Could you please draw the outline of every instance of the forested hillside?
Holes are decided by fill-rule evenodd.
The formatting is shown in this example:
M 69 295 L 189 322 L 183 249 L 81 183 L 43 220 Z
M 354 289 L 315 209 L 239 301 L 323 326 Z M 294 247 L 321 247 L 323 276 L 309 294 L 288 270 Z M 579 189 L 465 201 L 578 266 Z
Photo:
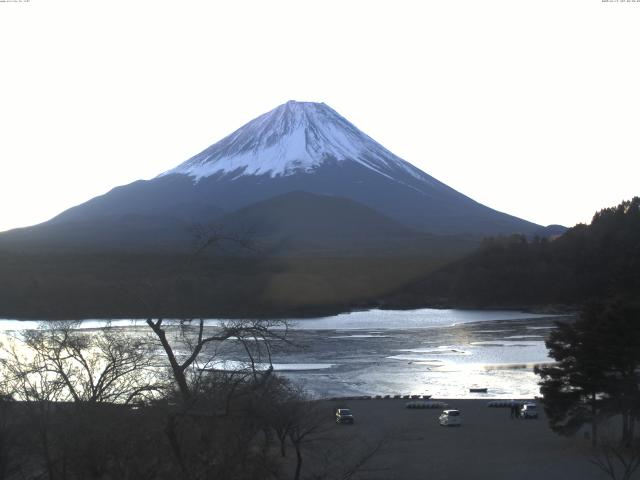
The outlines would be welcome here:
M 0 318 L 67 319 L 98 318 L 145 318 L 150 315 L 172 318 L 215 317 L 251 317 L 310 316 L 341 312 L 356 308 L 365 308 L 408 282 L 458 257 L 462 254 L 453 249 L 433 255 L 398 257 L 344 257 L 330 258 L 238 256 L 191 256 L 90 254 L 44 254 L 0 252 Z
M 513 307 L 565 305 L 574 306 L 593 299 L 636 298 L 640 297 L 640 197 L 635 197 L 614 207 L 596 212 L 590 225 L 578 224 L 554 240 L 535 238 L 530 240 L 522 236 L 487 238 L 477 251 L 399 290 L 389 302 L 390 306 L 446 305 L 484 307 Z

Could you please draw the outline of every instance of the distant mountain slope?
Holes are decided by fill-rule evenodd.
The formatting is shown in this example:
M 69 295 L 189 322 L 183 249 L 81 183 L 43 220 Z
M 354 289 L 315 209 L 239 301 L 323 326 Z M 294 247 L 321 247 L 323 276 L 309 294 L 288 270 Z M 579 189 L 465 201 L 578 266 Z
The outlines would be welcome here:
M 590 225 L 578 224 L 554 240 L 528 240 L 521 236 L 497 238 L 485 241 L 479 250 L 403 288 L 393 295 L 390 304 L 398 304 L 406 307 L 438 304 L 477 307 L 518 307 L 551 304 L 577 305 L 592 299 L 624 297 L 636 302 L 640 297 L 640 196 L 596 213 Z
M 251 205 L 221 218 L 220 223 L 223 230 L 229 232 L 246 232 L 249 236 L 258 239 L 264 251 L 272 254 L 295 253 L 300 254 L 354 252 L 361 254 L 377 254 L 399 252 L 406 254 L 424 251 L 438 243 L 437 248 L 443 248 L 446 240 L 412 230 L 357 202 L 345 198 L 313 194 L 305 192 L 289 192 Z M 474 241 L 465 237 L 447 240 L 462 251 L 472 248 Z
M 223 215 L 225 211 L 209 201 L 205 191 L 194 191 L 192 181 L 185 177 L 173 176 L 149 181 L 140 180 L 127 185 L 114 188 L 106 194 L 95 197 L 84 203 L 66 210 L 46 223 L 62 223 L 76 221 L 96 220 L 103 217 L 112 218 L 125 215 L 152 216 L 170 218 L 187 222 L 201 222 L 205 223 L 216 219 Z
M 117 251 L 133 253 L 150 252 L 159 253 L 182 252 L 193 248 L 193 224 L 171 217 L 147 214 L 114 214 L 101 216 L 94 219 L 81 219 L 65 221 L 52 221 L 30 227 L 16 229 L 0 235 L 0 248 L 15 251 L 71 252 L 82 253 L 105 251 L 110 252 Z
M 416 232 L 443 235 L 472 235 L 479 236 L 518 233 L 532 235 L 542 230 L 539 225 L 499 212 L 478 203 L 440 182 L 389 151 L 369 137 L 325 104 L 290 101 L 257 118 L 187 161 L 149 181 L 139 181 L 120 187 L 66 211 L 49 221 L 32 228 L 0 234 L 0 245 L 21 243 L 46 248 L 49 241 L 62 248 L 69 239 L 68 249 L 129 248 L 183 247 L 182 235 L 173 229 L 188 229 L 191 225 L 216 223 L 225 214 L 229 215 L 253 204 L 293 192 L 339 197 L 359 203 L 396 223 Z M 315 231 L 326 241 L 344 236 L 343 229 L 350 228 L 343 220 L 337 230 L 314 230 L 312 224 L 303 224 L 293 219 L 287 225 L 287 215 L 282 214 L 278 224 L 283 231 L 291 233 L 294 226 Z M 296 234 L 299 238 L 311 236 L 300 230 Z M 252 219 L 258 223 L 259 218 L 253 214 Z
M 233 254 L 282 255 L 320 255 L 324 256 L 418 254 L 433 250 L 449 255 L 470 251 L 478 242 L 477 238 L 469 236 L 436 236 L 415 231 L 369 208 L 349 199 L 303 192 L 289 192 L 251 205 L 229 214 L 216 217 L 212 222 L 199 229 L 189 222 L 171 217 L 160 217 L 149 214 L 105 215 L 95 220 L 90 218 L 63 222 L 54 222 L 16 230 L 0 237 L 0 246 L 29 251 L 40 250 L 44 244 L 48 250 L 60 252 L 70 250 L 82 253 L 93 253 L 103 251 L 166 253 L 174 252 L 187 254 L 196 251 L 198 231 L 202 231 L 206 234 L 238 237 L 250 243 L 252 247 L 248 251 L 227 242 L 225 252 L 230 247 Z
M 541 226 L 488 208 L 452 189 L 391 152 L 365 134 L 325 104 L 290 101 L 255 119 L 222 140 L 175 168 L 161 174 L 159 178 L 170 176 L 188 177 L 193 180 L 194 192 L 229 211 L 289 191 L 304 191 L 350 198 L 372 208 L 410 227 L 437 234 L 470 234 L 531 233 Z

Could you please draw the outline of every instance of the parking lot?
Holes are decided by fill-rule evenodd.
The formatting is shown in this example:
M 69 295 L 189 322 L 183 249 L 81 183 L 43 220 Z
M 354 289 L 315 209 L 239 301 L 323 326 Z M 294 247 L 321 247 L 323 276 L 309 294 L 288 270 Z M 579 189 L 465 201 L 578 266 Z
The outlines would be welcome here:
M 336 445 L 354 452 L 352 460 L 357 461 L 366 451 L 366 447 L 374 448 L 381 441 L 382 446 L 365 465 L 365 469 L 354 478 L 379 479 L 510 479 L 526 480 L 543 479 L 547 480 L 594 479 L 606 478 L 589 462 L 590 442 L 583 437 L 566 439 L 550 431 L 541 406 L 539 419 L 512 419 L 509 408 L 489 408 L 485 400 L 443 400 L 449 409 L 460 409 L 464 420 L 461 427 L 444 427 L 439 425 L 438 418 L 443 409 L 405 409 L 406 400 L 394 399 L 371 399 L 364 400 L 325 401 L 321 403 L 327 412 L 327 422 L 332 422 L 332 410 L 338 406 L 350 407 L 356 420 L 353 425 L 332 425 L 326 440 L 315 446 L 319 452 L 323 446 L 328 449 Z

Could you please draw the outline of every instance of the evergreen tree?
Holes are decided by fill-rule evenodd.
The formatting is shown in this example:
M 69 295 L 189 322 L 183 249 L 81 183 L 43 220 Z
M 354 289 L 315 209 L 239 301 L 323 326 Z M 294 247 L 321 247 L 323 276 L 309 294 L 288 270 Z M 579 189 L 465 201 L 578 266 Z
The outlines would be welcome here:
M 630 446 L 634 436 L 635 423 L 640 416 L 640 309 L 637 305 L 614 303 L 603 307 L 601 311 L 596 313 L 601 318 L 590 318 L 593 323 L 597 322 L 599 339 L 603 346 L 601 350 L 601 362 L 606 365 L 608 403 L 606 407 L 608 413 L 612 415 L 620 415 L 622 422 L 621 434 L 623 445 Z
M 542 377 L 540 384 L 544 400 L 544 408 L 553 431 L 563 435 L 572 435 L 586 424 L 590 424 L 593 445 L 597 443 L 597 424 L 602 411 L 607 382 L 600 354 L 600 342 L 590 323 L 584 321 L 585 316 L 574 323 L 557 322 L 557 328 L 552 332 L 546 343 L 550 356 L 556 360 L 558 364 L 536 367 L 535 372 Z
M 640 310 L 635 304 L 611 304 L 592 304 L 583 311 L 579 319 L 573 323 L 557 323 L 557 329 L 552 332 L 546 343 L 550 356 L 558 362 L 553 365 L 536 367 L 536 373 L 541 376 L 541 391 L 545 400 L 544 405 L 552 429 L 560 434 L 571 435 L 586 424 L 591 424 L 593 445 L 597 442 L 597 423 L 608 416 L 620 415 L 622 419 L 622 441 L 629 445 L 633 439 L 635 423 L 640 415 Z

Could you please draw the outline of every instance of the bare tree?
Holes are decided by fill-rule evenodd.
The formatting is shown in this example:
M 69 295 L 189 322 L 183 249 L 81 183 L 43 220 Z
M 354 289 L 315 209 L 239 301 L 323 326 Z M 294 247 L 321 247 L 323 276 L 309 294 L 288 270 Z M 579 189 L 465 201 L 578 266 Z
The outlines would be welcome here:
M 376 438 L 362 438 L 356 430 L 341 428 L 335 425 L 334 419 L 325 402 L 309 399 L 301 387 L 286 380 L 287 379 L 271 379 L 272 388 L 260 406 L 269 426 L 275 433 L 278 440 L 278 452 L 282 463 L 293 468 L 293 479 L 298 480 L 305 478 L 313 480 L 322 480 L 335 479 L 348 480 L 373 470 L 367 468 L 369 463 L 389 442 L 391 437 L 386 431 Z M 286 445 L 292 445 L 296 456 L 291 459 L 287 456 Z
M 318 408 L 317 403 L 300 401 L 295 406 L 295 411 L 292 416 L 293 420 L 288 429 L 288 435 L 291 442 L 294 447 L 296 455 L 296 464 L 294 476 L 294 480 L 299 480 L 301 474 L 303 462 L 303 446 L 307 443 L 316 439 L 315 437 L 322 433 L 327 427 L 326 415 Z M 295 405 L 290 405 L 292 409 Z
M 271 373 L 271 346 L 273 341 L 280 340 L 286 341 L 288 322 L 277 320 L 231 320 L 221 323 L 215 327 L 205 329 L 204 319 L 181 319 L 178 326 L 162 318 L 154 318 L 151 314 L 145 321 L 159 341 L 166 355 L 170 369 L 184 405 L 189 407 L 206 372 L 218 368 L 221 358 L 216 352 L 229 340 L 235 341 L 242 347 L 244 359 L 235 371 L 233 376 L 240 384 L 245 378 L 245 372 L 249 372 L 256 379 L 261 372 Z M 253 253 L 258 251 L 250 229 L 245 229 L 239 233 L 229 233 L 215 226 L 206 226 L 198 224 L 191 228 L 193 243 L 193 254 L 189 256 L 186 267 L 190 269 L 207 250 L 214 249 L 218 251 L 232 250 Z M 158 296 L 151 281 L 145 285 L 147 293 L 139 296 L 139 300 L 149 312 L 155 312 L 162 301 Z M 171 329 L 180 335 L 171 335 Z M 175 271 L 179 277 L 181 271 Z
M 72 461 L 78 463 L 78 449 L 96 454 L 94 466 L 103 464 L 96 459 L 106 460 L 106 449 L 99 448 L 104 435 L 89 433 L 87 428 L 102 425 L 102 418 L 111 412 L 113 404 L 127 405 L 163 396 L 168 381 L 151 353 L 152 346 L 143 338 L 129 335 L 117 329 L 105 328 L 90 332 L 79 330 L 76 322 L 49 322 L 39 330 L 25 331 L 11 337 L 5 342 L 0 366 L 1 374 L 13 398 L 20 400 L 24 426 L 37 446 L 43 462 L 42 468 L 50 480 L 66 478 Z M 90 408 L 98 405 L 105 405 L 102 409 Z
M 331 479 L 348 480 L 355 478 L 362 474 L 367 478 L 373 472 L 379 472 L 389 469 L 380 467 L 376 468 L 367 467 L 369 463 L 391 442 L 392 438 L 387 432 L 379 437 L 372 439 L 362 439 L 364 438 L 335 440 L 332 447 L 326 449 L 323 453 L 323 462 L 322 467 L 317 469 L 309 478 L 316 480 L 327 480 Z
M 249 370 L 256 380 L 261 371 L 269 373 L 272 369 L 272 342 L 278 340 L 287 341 L 288 322 L 269 320 L 232 320 L 222 323 L 209 332 L 205 332 L 205 323 L 203 319 L 195 321 L 183 321 L 176 328 L 180 333 L 173 343 L 168 335 L 165 320 L 148 318 L 146 322 L 157 337 L 166 354 L 171 370 L 182 400 L 185 406 L 191 406 L 195 393 L 202 377 L 208 370 L 217 368 L 222 360 L 218 353 L 223 343 L 227 341 L 235 341 L 240 345 L 246 360 L 237 366 L 235 370 Z M 181 355 L 176 355 L 175 342 L 186 352 Z
M 608 441 L 602 442 L 597 451 L 588 460 L 597 467 L 613 480 L 630 480 L 640 467 L 640 444 L 627 445 Z
M 16 460 L 17 454 L 16 449 L 16 445 L 20 435 L 19 427 L 16 421 L 16 412 L 15 403 L 10 395 L 2 393 L 0 396 L 0 480 L 10 479 L 19 469 L 19 464 Z
M 33 355 L 19 342 L 15 338 L 2 345 L 3 357 L 0 361 L 1 373 L 11 397 L 25 402 L 28 412 L 28 428 L 33 433 L 40 448 L 45 470 L 49 480 L 55 479 L 55 465 L 58 457 L 52 450 L 52 430 L 54 403 L 63 398 L 64 383 L 54 375 L 48 374 L 42 358 L 37 355 Z
M 143 337 L 129 335 L 116 329 L 107 327 L 94 332 L 84 332 L 78 329 L 78 322 L 50 322 L 42 329 L 25 331 L 14 338 L 7 350 L 8 355 L 2 362 L 18 399 L 24 400 L 63 401 L 98 403 L 105 402 L 127 404 L 147 399 L 164 391 L 166 383 L 151 353 L 151 346 Z
M 219 226 L 213 225 L 206 226 L 201 224 L 196 224 L 191 227 L 191 231 L 193 242 L 193 250 L 192 261 L 194 261 L 201 255 L 211 248 L 221 252 L 230 251 L 234 252 L 239 251 L 251 253 L 256 253 L 260 250 L 254 238 L 255 237 L 253 229 L 247 226 L 236 232 L 228 232 Z

